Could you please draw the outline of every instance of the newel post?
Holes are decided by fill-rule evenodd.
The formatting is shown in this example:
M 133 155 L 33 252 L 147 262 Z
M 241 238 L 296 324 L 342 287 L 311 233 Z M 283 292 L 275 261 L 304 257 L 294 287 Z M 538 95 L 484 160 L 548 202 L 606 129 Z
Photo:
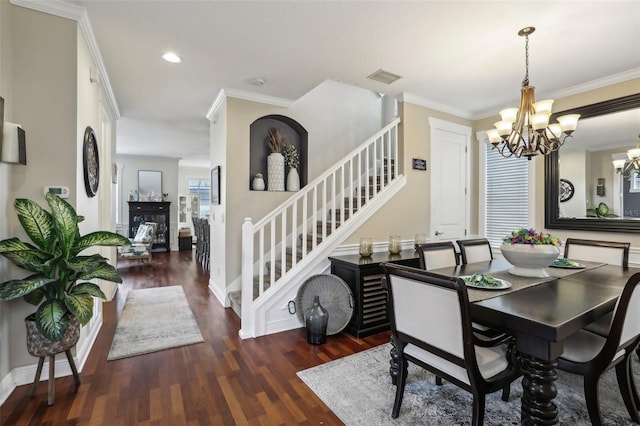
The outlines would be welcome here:
M 241 298 L 242 302 L 241 313 L 241 328 L 239 332 L 240 337 L 244 339 L 255 337 L 255 326 L 254 313 L 252 305 L 253 301 L 253 279 L 254 235 L 254 226 L 251 218 L 245 218 L 242 225 L 242 251 L 241 278 L 242 294 Z

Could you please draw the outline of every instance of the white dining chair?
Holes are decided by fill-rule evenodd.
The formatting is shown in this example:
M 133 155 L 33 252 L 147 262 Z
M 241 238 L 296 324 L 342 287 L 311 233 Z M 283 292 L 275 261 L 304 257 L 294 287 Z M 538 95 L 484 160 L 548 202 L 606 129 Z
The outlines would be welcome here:
M 619 265 L 626 269 L 628 268 L 628 260 L 630 247 L 630 243 L 626 242 L 617 242 L 568 238 L 565 243 L 564 257 L 568 259 L 600 262 L 615 265 Z M 584 327 L 585 329 L 604 337 L 608 336 L 613 314 L 611 313 Z
M 615 366 L 618 385 L 626 407 L 632 420 L 640 424 L 640 416 L 637 411 L 638 399 L 630 368 L 631 356 L 640 341 L 640 283 L 640 273 L 635 273 L 627 282 L 614 310 L 613 318 L 610 330 L 607 337 L 603 337 L 583 329 L 569 336 L 564 342 L 564 352 L 558 360 L 559 369 L 583 376 L 585 400 L 589 415 L 592 424 L 597 426 L 602 424 L 602 417 L 598 397 L 598 383 L 602 374 Z
M 565 242 L 564 257 L 568 259 L 591 261 L 623 266 L 625 269 L 628 268 L 628 262 L 630 246 L 630 242 L 617 242 L 579 239 L 571 238 L 567 238 Z
M 486 261 L 494 259 L 493 258 L 490 242 L 485 238 L 478 238 L 474 239 L 458 240 L 456 241 L 460 249 L 460 253 L 463 264 L 473 263 Z
M 397 418 L 400 412 L 408 371 L 408 361 L 421 367 L 473 394 L 473 404 L 472 425 L 483 425 L 486 395 L 502 389 L 502 400 L 508 401 L 510 383 L 520 376 L 519 366 L 512 347 L 505 344 L 509 339 L 498 339 L 494 342 L 478 341 L 473 334 L 466 287 L 462 279 L 448 277 L 400 265 L 382 264 L 385 275 L 385 285 L 388 291 L 392 336 L 397 350 L 399 371 L 392 417 Z
M 416 244 L 415 248 L 419 255 L 420 269 L 429 270 L 455 266 L 459 265 L 459 260 L 454 243 L 446 240 L 442 242 L 439 242 Z

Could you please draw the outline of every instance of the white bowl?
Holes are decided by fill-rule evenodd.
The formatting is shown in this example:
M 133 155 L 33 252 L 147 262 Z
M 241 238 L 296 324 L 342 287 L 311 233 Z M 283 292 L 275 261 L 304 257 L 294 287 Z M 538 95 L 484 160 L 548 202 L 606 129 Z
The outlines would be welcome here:
M 502 244 L 501 251 L 505 259 L 514 266 L 508 272 L 514 275 L 526 277 L 533 277 L 544 278 L 550 276 L 544 268 L 551 264 L 559 255 L 559 247 L 552 245 L 509 244 Z

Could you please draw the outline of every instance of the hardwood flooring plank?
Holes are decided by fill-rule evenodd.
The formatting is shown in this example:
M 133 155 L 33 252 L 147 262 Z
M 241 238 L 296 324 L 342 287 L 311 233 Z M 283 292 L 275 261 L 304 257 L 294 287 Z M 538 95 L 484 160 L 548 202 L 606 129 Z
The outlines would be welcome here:
M 193 253 L 189 251 L 154 253 L 152 265 L 122 265 L 123 281 L 113 301 L 103 303 L 103 325 L 82 371 L 80 387 L 76 388 L 71 377 L 56 379 L 56 404 L 47 406 L 47 382 L 42 381 L 36 396 L 30 397 L 30 385 L 19 386 L 0 408 L 0 425 L 87 425 L 91 426 L 136 425 L 156 426 L 189 424 L 206 425 L 342 425 L 340 421 L 308 387 L 296 376 L 296 372 L 389 342 L 389 331 L 358 340 L 345 332 L 329 337 L 324 345 L 307 344 L 305 329 L 299 329 L 253 339 L 239 339 L 240 320 L 232 310 L 223 308 L 208 287 L 210 278 L 193 259 Z M 133 289 L 168 286 L 182 285 L 205 342 L 138 356 L 111 361 L 106 360 L 128 292 Z

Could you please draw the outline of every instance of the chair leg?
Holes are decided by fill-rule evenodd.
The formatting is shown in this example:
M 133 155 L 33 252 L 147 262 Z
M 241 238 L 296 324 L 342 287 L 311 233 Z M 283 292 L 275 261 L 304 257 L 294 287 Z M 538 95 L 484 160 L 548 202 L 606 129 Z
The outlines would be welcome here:
M 482 426 L 484 421 L 485 401 L 485 394 L 477 394 L 479 395 L 473 394 L 473 409 L 472 426 Z
M 41 375 L 45 358 L 46 357 L 39 357 L 39 360 L 36 373 L 32 387 L 31 394 L 32 396 L 36 394 L 38 385 L 39 385 Z
M 442 378 L 440 376 L 436 376 L 436 385 L 438 386 L 442 386 L 443 384 Z
M 599 403 L 598 390 L 598 386 L 599 378 L 593 378 L 586 376 L 584 378 L 584 387 L 585 399 L 587 407 L 590 420 L 593 426 L 602 426 L 602 418 Z
M 406 381 L 408 365 L 408 361 L 400 354 L 399 361 L 399 373 L 397 378 L 398 382 L 396 388 L 396 394 L 392 414 L 392 418 L 397 418 L 399 415 L 399 411 L 401 407 Z
M 55 402 L 55 355 L 49 355 L 49 368 L 48 391 L 48 405 L 53 405 Z
M 634 390 L 631 385 L 632 380 L 630 366 L 631 357 L 629 356 L 623 361 L 616 365 L 616 373 L 618 385 L 626 407 L 629 414 L 632 420 L 637 423 L 640 423 L 640 416 L 638 413 L 636 404 L 633 396 Z
M 506 402 L 510 401 L 509 400 L 510 392 L 510 384 L 508 384 L 503 388 L 502 393 L 502 400 Z
M 71 350 L 66 350 L 65 353 L 71 369 L 73 374 L 74 379 L 76 386 L 79 386 L 81 382 L 73 357 L 70 351 Z

